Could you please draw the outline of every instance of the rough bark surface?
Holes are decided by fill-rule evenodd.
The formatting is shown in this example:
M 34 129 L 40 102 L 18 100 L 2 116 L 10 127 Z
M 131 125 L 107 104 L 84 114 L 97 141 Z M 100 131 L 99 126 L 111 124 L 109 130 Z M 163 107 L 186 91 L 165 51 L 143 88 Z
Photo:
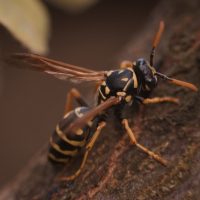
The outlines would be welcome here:
M 142 200 L 149 199 L 199 199 L 200 193 L 200 153 L 199 149 L 200 143 L 200 94 L 187 91 L 181 88 L 170 85 L 164 82 L 160 81 L 158 88 L 153 92 L 152 96 L 175 96 L 181 99 L 181 105 L 161 104 L 147 106 L 134 116 L 135 120 L 132 124 L 134 128 L 137 132 L 140 143 L 161 155 L 169 161 L 168 167 L 164 167 L 141 152 L 136 147 L 132 146 L 127 136 L 110 125 L 102 134 L 90 155 L 88 161 L 81 174 L 75 181 L 61 183 L 56 180 L 56 176 L 70 174 L 74 169 L 78 167 L 80 159 L 69 165 L 63 174 L 62 170 L 51 165 L 46 158 L 46 147 L 37 154 L 15 179 L 0 192 L 0 200 L 17 199 L 21 199 L 25 200 L 34 199 L 74 199 L 78 200 L 89 199 L 131 199 Z M 120 58 L 133 59 L 139 56 L 148 55 L 150 41 L 160 19 L 164 19 L 166 24 L 166 30 L 157 54 L 159 54 L 162 65 L 160 70 L 171 76 L 194 83 L 200 87 L 200 81 L 199 77 L 200 71 L 200 14 L 199 10 L 200 2 L 197 0 L 191 2 L 184 0 L 178 0 L 176 1 L 162 1 L 153 13 L 144 30 L 138 36 L 137 40 L 134 39 L 124 51 Z

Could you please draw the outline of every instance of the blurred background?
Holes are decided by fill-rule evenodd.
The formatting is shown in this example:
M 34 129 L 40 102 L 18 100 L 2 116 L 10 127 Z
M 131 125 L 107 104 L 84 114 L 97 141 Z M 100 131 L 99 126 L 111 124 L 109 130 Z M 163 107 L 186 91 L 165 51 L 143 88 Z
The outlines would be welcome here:
M 0 155 L 1 159 L 0 174 L 0 187 L 16 175 L 28 161 L 48 140 L 56 124 L 62 116 L 65 102 L 66 93 L 72 87 L 77 87 L 91 104 L 94 100 L 92 97 L 93 86 L 89 84 L 76 85 L 58 80 L 41 73 L 22 69 L 18 69 L 11 65 L 6 63 L 5 60 L 10 54 L 18 52 L 32 52 L 45 55 L 51 58 L 73 64 L 87 67 L 93 69 L 115 69 L 119 64 L 119 56 L 128 43 L 142 28 L 151 15 L 151 11 L 156 5 L 158 0 L 152 1 L 142 0 L 138 1 L 128 0 L 124 1 L 116 0 L 74 0 L 28 1 L 24 0 L 6 1 L 0 0 L 1 5 L 0 12 L 0 110 Z

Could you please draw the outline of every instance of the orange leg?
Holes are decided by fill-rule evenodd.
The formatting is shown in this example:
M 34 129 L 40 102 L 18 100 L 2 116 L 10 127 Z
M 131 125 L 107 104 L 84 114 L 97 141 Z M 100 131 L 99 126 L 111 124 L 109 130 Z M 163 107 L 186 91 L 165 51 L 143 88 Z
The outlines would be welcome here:
M 83 159 L 81 164 L 77 171 L 72 175 L 71 176 L 63 177 L 60 178 L 61 181 L 67 181 L 74 180 L 81 172 L 87 160 L 88 155 L 91 150 L 93 147 L 96 141 L 100 134 L 102 129 L 104 128 L 106 124 L 105 122 L 101 122 L 97 128 L 96 132 L 94 134 L 89 142 L 86 146 L 86 151 L 85 151 Z
M 147 98 L 142 101 L 143 104 L 149 104 L 160 103 L 167 102 L 172 103 L 179 104 L 180 102 L 178 98 L 171 97 L 165 96 L 167 97 L 161 97 Z
M 142 145 L 138 143 L 134 135 L 134 133 L 129 126 L 128 121 L 129 120 L 125 119 L 122 121 L 122 125 L 123 124 L 125 129 L 131 140 L 134 145 L 135 145 L 141 150 L 145 153 L 147 154 L 157 161 L 166 166 L 167 165 L 167 161 L 159 156 L 159 155 L 156 154 Z
M 72 110 L 73 108 L 73 102 L 72 104 L 74 97 L 76 101 L 82 106 L 88 106 L 88 105 L 85 101 L 81 96 L 81 95 L 77 89 L 73 88 L 67 93 L 67 94 L 65 106 L 65 109 L 64 114 L 65 114 Z

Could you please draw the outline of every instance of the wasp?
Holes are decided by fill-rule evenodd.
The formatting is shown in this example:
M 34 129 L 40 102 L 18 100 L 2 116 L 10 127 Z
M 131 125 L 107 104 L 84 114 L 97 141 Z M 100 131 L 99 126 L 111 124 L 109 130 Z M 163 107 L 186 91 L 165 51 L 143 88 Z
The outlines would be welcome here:
M 158 85 L 158 78 L 172 84 L 188 88 L 194 91 L 198 91 L 197 87 L 191 83 L 186 82 L 169 77 L 155 70 L 154 63 L 153 64 L 155 50 L 160 40 L 160 38 L 164 29 L 164 22 L 161 21 L 157 32 L 154 38 L 149 62 L 143 58 L 140 58 L 133 62 L 127 61 L 121 63 L 120 69 L 105 71 L 97 71 L 57 61 L 34 54 L 24 53 L 14 54 L 15 58 L 22 60 L 31 64 L 32 68 L 54 76 L 59 79 L 65 80 L 78 81 L 78 82 L 91 81 L 99 83 L 97 91 L 97 105 L 92 108 L 86 102 L 77 89 L 74 88 L 68 93 L 66 102 L 64 115 L 60 122 L 58 123 L 54 132 L 50 138 L 50 146 L 48 155 L 49 159 L 55 162 L 64 164 L 71 158 L 79 154 L 82 149 L 84 152 L 83 158 L 79 168 L 77 170 L 73 175 L 60 178 L 64 181 L 75 179 L 81 172 L 86 162 L 89 153 L 93 147 L 102 130 L 106 126 L 108 114 L 107 114 L 109 109 L 114 109 L 119 119 L 124 131 L 129 135 L 131 141 L 140 149 L 154 159 L 164 165 L 168 162 L 160 156 L 143 146 L 136 140 L 134 130 L 131 129 L 127 118 L 122 115 L 125 106 L 132 106 L 134 101 L 143 104 L 152 104 L 162 102 L 178 103 L 179 99 L 172 97 L 163 97 L 147 98 L 146 94 L 151 92 Z M 79 103 L 80 107 L 73 109 L 72 102 L 74 98 Z

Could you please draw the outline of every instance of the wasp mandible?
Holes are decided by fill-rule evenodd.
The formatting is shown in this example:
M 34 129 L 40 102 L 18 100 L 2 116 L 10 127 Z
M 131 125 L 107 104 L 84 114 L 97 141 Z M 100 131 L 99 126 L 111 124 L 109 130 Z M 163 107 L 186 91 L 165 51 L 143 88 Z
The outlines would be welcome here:
M 73 89 L 68 93 L 66 103 L 64 116 L 56 127 L 56 129 L 50 138 L 50 146 L 48 156 L 50 160 L 60 163 L 66 163 L 71 158 L 80 153 L 80 150 L 84 150 L 84 154 L 81 165 L 73 175 L 60 178 L 64 181 L 75 179 L 80 173 L 85 164 L 90 150 L 91 150 L 100 134 L 101 130 L 106 126 L 107 116 L 107 111 L 110 109 L 114 109 L 125 131 L 129 136 L 133 144 L 157 161 L 166 166 L 167 161 L 137 142 L 134 132 L 130 127 L 127 119 L 122 114 L 125 106 L 132 106 L 134 101 L 144 104 L 149 104 L 163 102 L 179 103 L 179 99 L 172 97 L 164 97 L 146 98 L 146 93 L 150 93 L 157 85 L 159 78 L 169 83 L 191 89 L 191 90 L 195 91 L 199 90 L 196 86 L 190 83 L 171 78 L 157 71 L 154 67 L 153 59 L 154 59 L 155 50 L 160 40 L 160 38 L 164 29 L 164 22 L 161 21 L 153 42 L 150 58 L 149 62 L 143 58 L 139 58 L 135 62 L 127 61 L 121 63 L 120 69 L 107 71 L 97 71 L 57 61 L 34 54 L 24 53 L 15 54 L 14 57 L 24 61 L 30 63 L 33 69 L 41 71 L 54 76 L 58 79 L 76 81 L 92 81 L 98 83 L 100 82 L 97 91 L 98 95 L 96 107 L 92 108 L 88 105 L 77 89 Z M 74 98 L 81 106 L 73 109 L 71 104 Z

